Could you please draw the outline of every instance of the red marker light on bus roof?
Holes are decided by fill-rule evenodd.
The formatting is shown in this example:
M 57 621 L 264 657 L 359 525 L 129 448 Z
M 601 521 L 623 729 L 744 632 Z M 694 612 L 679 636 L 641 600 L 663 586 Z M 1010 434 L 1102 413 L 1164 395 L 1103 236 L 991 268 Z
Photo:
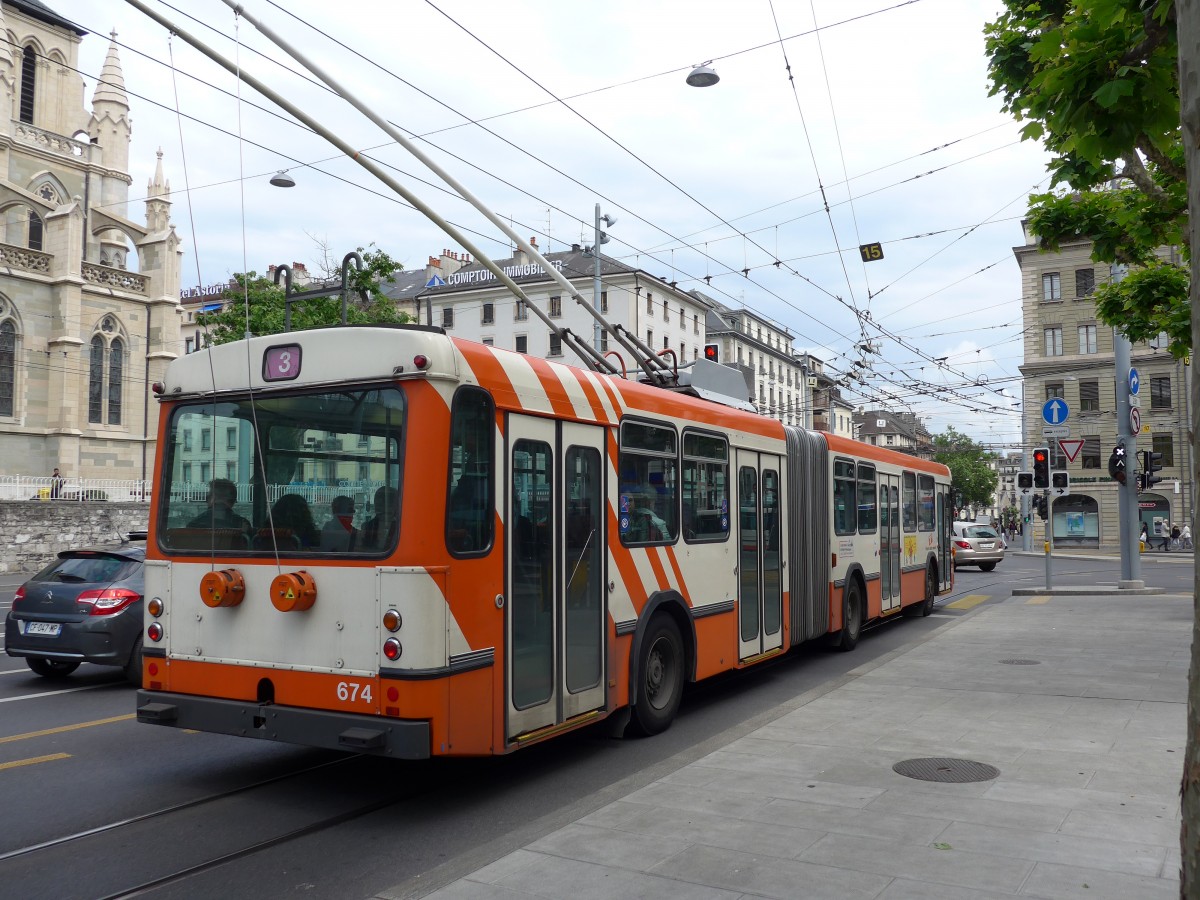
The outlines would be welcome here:
M 165 391 L 165 382 L 157 381 L 151 384 L 151 388 L 152 392 L 156 395 L 162 395 Z
M 423 354 L 418 354 L 414 356 L 413 361 L 414 367 L 419 370 L 424 370 L 428 368 L 430 363 L 429 358 Z

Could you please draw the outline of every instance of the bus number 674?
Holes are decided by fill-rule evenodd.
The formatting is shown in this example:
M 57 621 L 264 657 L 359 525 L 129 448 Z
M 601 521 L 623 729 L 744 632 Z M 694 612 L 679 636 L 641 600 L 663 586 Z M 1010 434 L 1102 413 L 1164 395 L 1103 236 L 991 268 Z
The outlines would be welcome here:
M 371 685 L 351 682 L 339 682 L 336 689 L 336 693 L 338 701 L 352 703 L 359 701 L 369 705 L 372 699 Z

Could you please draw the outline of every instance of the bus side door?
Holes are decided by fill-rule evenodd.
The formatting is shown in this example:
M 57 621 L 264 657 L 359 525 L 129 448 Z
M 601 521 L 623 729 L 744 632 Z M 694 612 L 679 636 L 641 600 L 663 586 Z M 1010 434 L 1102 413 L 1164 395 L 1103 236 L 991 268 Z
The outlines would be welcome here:
M 739 557 L 738 562 L 739 658 L 743 660 L 782 646 L 782 606 L 784 527 L 786 520 L 783 507 L 785 495 L 780 457 L 739 449 L 736 454 Z
M 511 738 L 558 724 L 578 714 L 603 707 L 606 699 L 606 633 L 604 477 L 604 429 L 525 416 L 509 417 L 507 533 L 508 595 L 507 632 L 507 736 Z

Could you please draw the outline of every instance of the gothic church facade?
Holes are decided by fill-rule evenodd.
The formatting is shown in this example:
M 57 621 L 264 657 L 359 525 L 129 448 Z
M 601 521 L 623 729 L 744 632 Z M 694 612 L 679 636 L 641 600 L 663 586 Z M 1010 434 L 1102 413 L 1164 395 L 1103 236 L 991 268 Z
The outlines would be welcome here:
M 88 109 L 77 52 L 87 33 L 36 0 L 4 0 L 0 5 L 0 108 L 9 108 L 9 117 L 0 116 L 0 475 L 46 475 L 57 465 L 66 477 L 141 480 L 151 476 L 156 441 L 157 407 L 148 390 L 180 348 L 180 246 L 170 219 L 170 184 L 163 179 L 161 152 L 146 194 L 144 225 L 127 218 L 129 201 L 130 108 L 114 34 Z

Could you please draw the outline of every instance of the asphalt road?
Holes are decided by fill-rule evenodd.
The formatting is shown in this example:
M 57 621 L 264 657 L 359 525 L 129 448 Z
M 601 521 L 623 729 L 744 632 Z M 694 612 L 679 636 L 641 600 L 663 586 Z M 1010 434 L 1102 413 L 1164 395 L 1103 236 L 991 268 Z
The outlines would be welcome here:
M 1042 585 L 1045 565 L 1040 556 L 1010 556 L 992 574 L 960 569 L 955 590 L 929 619 L 897 620 L 868 631 L 853 654 L 808 647 L 751 672 L 706 682 L 689 690 L 673 728 L 652 739 L 613 740 L 600 726 L 501 758 L 404 763 L 140 725 L 133 720 L 134 694 L 117 671 L 86 665 L 64 682 L 48 682 L 33 675 L 20 660 L 0 655 L 0 896 L 90 898 L 138 894 L 155 897 L 364 898 L 399 885 L 414 897 L 488 862 L 730 741 L 764 722 L 805 692 L 827 690 L 854 667 L 927 638 L 951 618 L 971 611 L 945 607 L 956 601 L 1004 603 L 1013 587 Z M 1055 559 L 1053 583 L 1116 585 L 1120 564 L 1103 559 Z M 1193 589 L 1191 557 L 1145 559 L 1142 574 L 1148 584 L 1179 592 Z M 15 584 L 0 582 L 0 612 L 7 613 Z

